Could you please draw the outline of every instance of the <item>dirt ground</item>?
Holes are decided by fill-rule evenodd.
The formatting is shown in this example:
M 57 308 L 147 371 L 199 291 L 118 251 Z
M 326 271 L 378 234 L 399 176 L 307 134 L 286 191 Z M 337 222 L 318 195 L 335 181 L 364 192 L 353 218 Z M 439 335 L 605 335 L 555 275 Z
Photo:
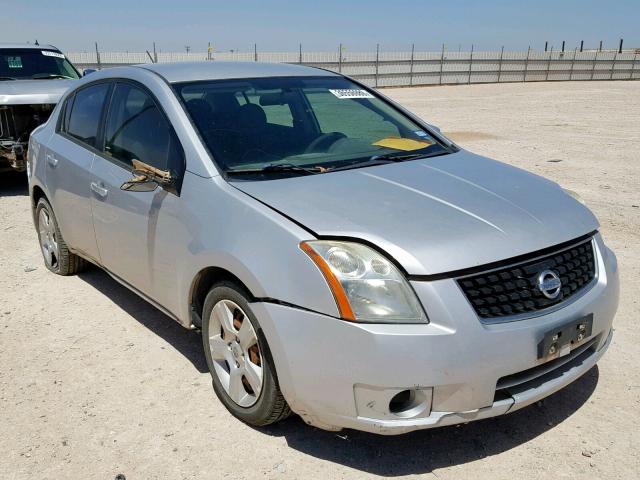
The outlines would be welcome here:
M 480 85 L 386 90 L 390 95 L 473 151 L 540 173 L 581 194 L 600 219 L 605 239 L 618 255 L 621 273 L 622 293 L 613 344 L 597 368 L 546 401 L 501 418 L 395 437 L 383 437 L 351 431 L 331 433 L 311 428 L 296 417 L 266 429 L 253 429 L 232 418 L 214 396 L 197 332 L 186 331 L 96 268 L 69 279 L 55 276 L 44 269 L 30 216 L 26 184 L 19 175 L 0 176 L 0 479 L 112 479 L 121 472 L 127 479 L 184 478 L 349 478 L 419 476 L 450 479 L 577 478 L 640 478 L 640 329 L 640 311 L 640 82 L 605 82 Z

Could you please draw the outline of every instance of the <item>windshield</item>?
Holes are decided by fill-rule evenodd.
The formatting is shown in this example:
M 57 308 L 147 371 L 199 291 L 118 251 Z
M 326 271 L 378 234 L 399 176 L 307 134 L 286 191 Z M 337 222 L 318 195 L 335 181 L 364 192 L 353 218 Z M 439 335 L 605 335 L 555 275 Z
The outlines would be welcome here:
M 176 88 L 198 130 L 219 166 L 227 173 L 259 173 L 272 175 L 322 173 L 382 161 L 396 161 L 448 153 L 448 149 L 418 125 L 384 101 L 344 77 L 291 77 L 212 81 L 178 84 Z
M 71 63 L 60 52 L 52 50 L 28 49 L 0 49 L 0 80 L 63 78 L 78 79 L 80 76 Z

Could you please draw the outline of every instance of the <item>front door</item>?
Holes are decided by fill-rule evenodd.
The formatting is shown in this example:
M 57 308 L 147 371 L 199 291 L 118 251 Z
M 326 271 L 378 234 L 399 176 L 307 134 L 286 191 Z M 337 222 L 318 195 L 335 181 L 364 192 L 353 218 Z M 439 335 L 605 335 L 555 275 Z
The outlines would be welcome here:
M 170 223 L 164 220 L 179 214 L 179 198 L 176 193 L 159 187 L 150 192 L 125 191 L 120 188 L 122 184 L 132 178 L 132 160 L 136 159 L 161 170 L 171 170 L 174 175 L 182 174 L 174 166 L 183 163 L 181 149 L 173 131 L 158 105 L 148 92 L 141 87 L 128 83 L 116 83 L 104 125 L 104 152 L 95 158 L 92 171 L 96 184 L 92 192 L 93 221 L 102 265 L 112 273 L 152 299 L 170 307 L 172 302 L 157 297 L 158 265 L 163 265 L 163 258 L 172 258 L 172 252 L 156 252 L 159 237 L 170 235 Z M 163 274 L 162 283 L 175 282 L 175 268 Z

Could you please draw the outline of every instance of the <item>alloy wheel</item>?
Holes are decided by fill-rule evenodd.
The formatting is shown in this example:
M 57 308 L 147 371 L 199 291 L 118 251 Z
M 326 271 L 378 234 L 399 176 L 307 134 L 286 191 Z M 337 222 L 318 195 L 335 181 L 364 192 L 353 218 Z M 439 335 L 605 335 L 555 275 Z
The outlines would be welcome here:
M 230 300 L 221 300 L 213 306 L 209 321 L 209 336 L 208 343 L 215 374 L 229 397 L 233 402 L 242 407 L 247 408 L 255 404 L 259 398 L 263 387 L 263 357 L 259 345 L 256 333 L 247 315 L 236 303 Z
M 45 261 L 49 267 L 54 268 L 57 266 L 59 257 L 59 249 L 57 241 L 56 230 L 54 223 L 49 213 L 46 208 L 41 208 L 38 217 L 38 225 L 39 237 L 41 248 Z

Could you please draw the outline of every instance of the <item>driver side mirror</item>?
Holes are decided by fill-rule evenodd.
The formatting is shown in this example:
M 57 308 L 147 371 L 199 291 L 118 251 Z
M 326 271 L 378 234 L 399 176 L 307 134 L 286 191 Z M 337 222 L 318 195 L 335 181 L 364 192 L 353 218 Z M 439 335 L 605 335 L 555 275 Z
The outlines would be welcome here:
M 173 186 L 173 179 L 169 171 L 161 170 L 135 159 L 132 160 L 133 170 L 133 178 L 123 183 L 120 188 L 121 190 L 137 192 L 150 192 L 155 191 L 158 186 Z
M 97 69 L 87 68 L 83 70 L 82 75 L 83 77 L 95 72 L 96 70 Z

